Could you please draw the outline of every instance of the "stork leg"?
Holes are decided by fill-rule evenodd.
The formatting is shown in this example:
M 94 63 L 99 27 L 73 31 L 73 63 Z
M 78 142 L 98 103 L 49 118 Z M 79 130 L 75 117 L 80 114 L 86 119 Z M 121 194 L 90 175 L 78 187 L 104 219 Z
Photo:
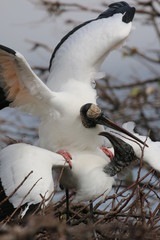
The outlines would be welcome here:
M 90 201 L 90 215 L 91 223 L 94 224 L 94 218 L 93 207 L 93 203 L 94 202 Z M 94 239 L 97 240 L 98 240 L 98 237 L 95 229 L 93 227 L 93 231 Z
M 90 212 L 91 222 L 94 223 L 94 218 L 93 207 L 93 203 L 94 202 L 90 201 Z
M 66 220 L 67 224 L 71 225 L 70 224 L 69 217 L 70 217 L 69 210 L 69 189 L 65 189 L 66 199 Z
M 63 156 L 68 164 L 69 164 L 70 168 L 72 168 L 72 161 L 71 163 L 72 158 L 71 154 L 68 152 L 64 150 L 60 150 L 56 153 L 58 153 Z M 65 189 L 66 201 L 66 220 L 67 224 L 70 224 L 69 217 L 70 217 L 69 214 L 69 189 Z

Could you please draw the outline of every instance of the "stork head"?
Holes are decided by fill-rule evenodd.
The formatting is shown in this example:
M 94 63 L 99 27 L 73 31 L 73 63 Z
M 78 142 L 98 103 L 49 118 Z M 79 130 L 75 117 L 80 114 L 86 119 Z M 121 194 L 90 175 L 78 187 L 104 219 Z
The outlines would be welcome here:
M 97 124 L 103 125 L 118 131 L 125 134 L 130 137 L 139 142 L 142 144 L 147 146 L 146 144 L 134 135 L 125 129 L 119 126 L 108 118 L 103 112 L 97 105 L 90 103 L 86 103 L 88 104 L 83 105 L 80 110 L 80 115 L 83 126 L 87 128 L 92 128 L 96 127 Z
M 135 153 L 133 149 L 129 144 L 125 142 L 121 139 L 115 136 L 110 133 L 106 132 L 101 132 L 99 135 L 103 136 L 109 139 L 114 149 L 114 156 L 111 162 L 104 167 L 104 172 L 110 175 L 110 176 L 114 176 L 128 166 L 137 159 Z

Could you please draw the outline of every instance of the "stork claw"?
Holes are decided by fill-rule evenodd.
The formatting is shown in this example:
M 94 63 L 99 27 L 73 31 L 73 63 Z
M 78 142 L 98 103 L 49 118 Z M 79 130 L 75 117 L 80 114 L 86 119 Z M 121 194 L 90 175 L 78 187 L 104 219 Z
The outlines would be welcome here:
M 59 150 L 57 153 L 63 156 L 66 161 L 69 165 L 70 169 L 72 169 L 72 161 L 71 163 L 72 158 L 71 154 L 68 152 L 64 150 Z

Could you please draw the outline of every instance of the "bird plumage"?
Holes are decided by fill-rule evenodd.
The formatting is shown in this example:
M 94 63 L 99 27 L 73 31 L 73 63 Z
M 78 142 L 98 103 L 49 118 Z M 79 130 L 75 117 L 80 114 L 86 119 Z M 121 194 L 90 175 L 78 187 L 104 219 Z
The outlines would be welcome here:
M 56 152 L 60 149 L 66 149 L 69 151 L 73 149 L 92 149 L 101 146 L 104 142 L 99 138 L 95 139 L 91 145 L 90 140 L 96 134 L 103 130 L 103 127 L 97 126 L 93 132 L 88 129 L 84 129 L 80 120 L 79 113 L 81 106 L 88 102 L 96 103 L 97 94 L 95 89 L 92 88 L 91 83 L 95 80 L 95 76 L 101 64 L 110 51 L 123 43 L 130 33 L 135 10 L 123 1 L 109 6 L 107 10 L 96 18 L 84 23 L 77 27 L 64 37 L 55 49 L 50 62 L 50 74 L 47 82 L 47 86 L 39 79 L 31 69 L 23 56 L 17 52 L 4 46 L 0 46 L 0 80 L 1 93 L 3 93 L 1 108 L 8 106 L 18 107 L 22 110 L 40 116 L 41 122 L 39 128 L 39 146 Z M 129 16 L 128 21 L 124 20 L 125 15 Z M 77 139 L 77 135 L 81 136 Z
M 101 64 L 106 56 L 115 48 L 120 45 L 125 41 L 129 34 L 131 30 L 132 22 L 133 16 L 134 18 L 135 9 L 124 3 L 125 6 L 121 5 L 116 5 L 112 6 L 103 13 L 97 18 L 86 22 L 75 28 L 62 39 L 55 49 L 52 55 L 50 62 L 50 74 L 47 82 L 47 86 L 51 89 L 55 91 L 70 91 L 72 82 L 74 90 L 78 90 L 78 85 L 84 84 L 90 88 L 91 81 L 95 80 L 95 76 Z M 131 18 L 129 22 L 127 23 L 123 21 L 124 13 L 130 12 Z M 109 13 L 113 8 L 112 14 Z M 91 98 L 90 102 L 94 102 Z M 115 10 L 115 6 L 117 7 Z
M 84 201 L 93 200 L 96 198 L 100 197 L 100 200 L 104 199 L 106 195 L 110 192 L 114 180 L 113 176 L 117 174 L 119 171 L 114 170 L 114 174 L 110 170 L 112 167 L 109 158 L 99 149 L 100 152 L 85 151 L 75 152 L 72 153 L 72 169 L 69 168 L 68 164 L 65 165 L 65 159 L 60 155 L 38 147 L 22 143 L 18 143 L 16 144 L 10 145 L 0 151 L 0 170 L 1 182 L 6 195 L 10 196 L 17 187 L 20 186 L 9 199 L 15 208 L 21 205 L 27 204 L 27 207 L 24 211 L 24 215 L 31 204 L 37 204 L 43 201 L 46 206 L 51 200 L 52 194 L 56 192 L 52 174 L 52 170 L 58 170 L 57 173 L 62 171 L 62 167 L 64 172 L 61 177 L 61 182 L 65 188 L 74 188 L 76 191 L 74 201 Z M 134 161 L 136 156 L 128 151 L 128 147 L 132 152 L 132 147 L 116 137 L 108 133 L 108 135 L 112 140 L 113 148 L 115 148 L 115 153 L 113 161 L 115 161 L 117 166 L 118 162 L 123 160 L 123 153 L 126 153 L 127 159 Z M 26 180 L 21 184 L 24 179 Z M 123 146 L 120 144 L 124 143 Z
M 27 62 L 23 56 L 19 53 L 7 47 L 0 45 L 0 85 L 1 89 L 4 93 L 3 97 L 6 101 L 6 106 L 17 107 L 21 110 L 35 114 L 43 115 L 47 106 L 48 106 L 54 97 L 54 93 L 46 87 L 46 86 L 36 75 L 32 70 Z
M 46 204 L 51 201 L 51 194 L 54 193 L 54 181 L 52 175 L 52 169 L 58 168 L 62 168 L 65 164 L 65 159 L 60 155 L 44 149 L 34 146 L 28 144 L 20 143 L 10 145 L 0 151 L 0 172 L 1 182 L 4 189 L 6 195 L 8 196 L 21 184 L 23 180 L 27 177 L 27 178 L 24 182 L 10 198 L 9 200 L 16 209 L 20 204 L 23 205 L 27 203 L 28 205 L 40 203 L 44 197 L 47 201 L 43 203 Z
M 111 4 L 107 10 L 101 14 L 97 18 L 86 22 L 77 27 L 64 37 L 55 49 L 51 58 L 50 65 L 50 74 L 46 85 L 37 77 L 21 54 L 0 44 L 0 90 L 3 95 L 1 108 L 8 106 L 18 107 L 22 110 L 39 116 L 41 121 L 39 128 L 39 143 L 40 148 L 24 144 L 10 146 L 2 150 L 0 157 L 1 164 L 5 174 L 8 170 L 11 178 L 7 180 L 1 169 L 2 177 L 2 183 L 8 196 L 11 193 L 19 182 L 23 180 L 21 176 L 25 177 L 30 169 L 34 171 L 26 181 L 31 180 L 26 186 L 25 184 L 14 195 L 11 201 L 15 207 L 31 186 L 35 180 L 40 179 L 27 197 L 24 203 L 36 203 L 41 200 L 40 193 L 44 196 L 46 192 L 49 193 L 54 190 L 53 181 L 51 172 L 52 166 L 58 173 L 57 166 L 60 157 L 60 167 L 64 161 L 63 157 L 54 152 L 64 149 L 70 152 L 73 159 L 72 170 L 65 168 L 61 183 L 67 188 L 71 188 L 76 187 L 77 194 L 75 199 L 79 201 L 91 200 L 101 195 L 103 199 L 109 192 L 114 181 L 112 177 L 105 173 L 104 168 L 110 161 L 99 148 L 104 142 L 103 137 L 97 137 L 98 133 L 102 131 L 103 127 L 97 124 L 93 128 L 84 127 L 79 111 L 83 105 L 89 102 L 96 103 L 97 94 L 91 85 L 95 78 L 101 64 L 110 51 L 116 48 L 124 42 L 130 33 L 135 10 L 124 2 Z M 12 153 L 14 161 L 12 162 L 8 152 Z M 48 152 L 41 147 L 53 151 L 53 152 Z M 17 175 L 17 168 L 22 172 Z M 24 162 L 27 162 L 27 166 L 24 166 Z M 41 181 L 45 183 L 40 186 Z M 46 172 L 48 175 L 45 180 Z

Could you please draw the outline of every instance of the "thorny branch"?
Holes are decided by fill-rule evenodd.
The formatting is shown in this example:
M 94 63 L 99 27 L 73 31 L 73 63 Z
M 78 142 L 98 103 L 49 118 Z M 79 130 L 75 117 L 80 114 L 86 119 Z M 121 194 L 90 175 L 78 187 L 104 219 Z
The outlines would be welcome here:
M 145 174 L 143 174 L 139 168 L 138 172 L 140 173 L 136 181 L 130 185 L 123 188 L 117 185 L 114 187 L 119 190 L 115 193 L 112 194 L 106 198 L 102 208 L 102 203 L 96 203 L 94 207 L 94 217 L 95 221 L 94 226 L 98 230 L 100 225 L 111 224 L 117 222 L 122 224 L 122 226 L 125 221 L 125 224 L 130 223 L 130 225 L 134 226 L 138 225 L 156 232 L 157 234 L 158 228 L 160 231 L 160 223 L 159 208 L 160 206 L 159 201 L 160 199 L 158 186 L 160 186 L 160 180 L 155 177 L 153 169 Z M 87 223 L 90 215 L 89 210 L 89 205 L 85 204 L 73 204 L 70 202 L 71 209 L 70 214 L 70 222 L 72 226 L 76 226 L 82 223 Z M 39 213 L 35 213 L 39 215 L 39 216 L 44 215 L 53 214 L 55 219 L 59 218 L 63 223 L 65 220 L 65 202 L 63 198 L 56 204 L 51 204 L 41 210 L 39 208 Z M 15 214 L 15 210 L 12 215 L 7 219 L 6 223 L 13 222 L 12 216 Z M 152 184 L 152 188 L 147 188 L 145 187 Z M 115 203 L 111 206 L 111 202 Z M 20 186 L 24 185 L 22 183 Z M 20 205 L 17 207 L 20 208 Z M 116 191 L 113 189 L 114 192 Z M 22 204 L 23 206 L 23 199 Z

